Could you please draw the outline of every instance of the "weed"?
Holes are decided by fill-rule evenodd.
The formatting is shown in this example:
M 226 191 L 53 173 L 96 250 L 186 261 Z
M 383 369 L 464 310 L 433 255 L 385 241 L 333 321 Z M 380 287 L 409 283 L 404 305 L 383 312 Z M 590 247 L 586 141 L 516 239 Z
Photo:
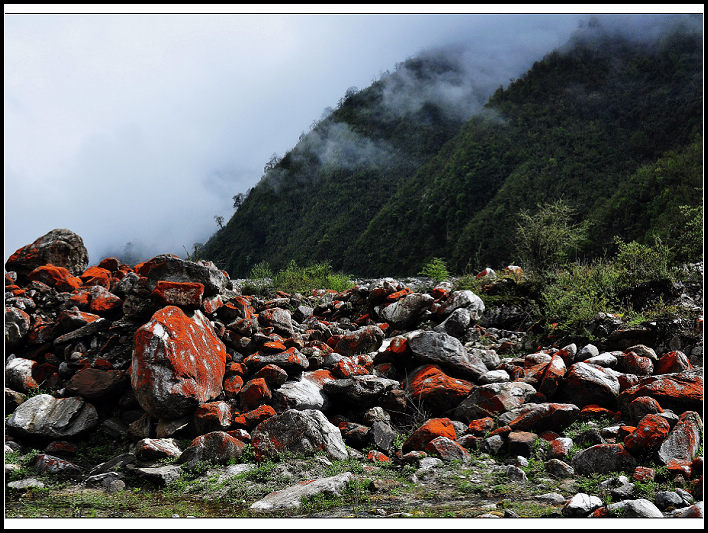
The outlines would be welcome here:
M 449 272 L 443 259 L 435 257 L 423 266 L 422 270 L 419 273 L 419 275 L 428 277 L 438 282 L 446 281 L 450 276 Z

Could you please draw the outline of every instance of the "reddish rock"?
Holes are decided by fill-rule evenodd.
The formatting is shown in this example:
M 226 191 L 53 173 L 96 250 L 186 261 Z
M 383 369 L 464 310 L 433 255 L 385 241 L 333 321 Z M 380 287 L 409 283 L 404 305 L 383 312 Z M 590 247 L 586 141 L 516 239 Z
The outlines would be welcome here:
M 34 468 L 41 474 L 49 474 L 60 477 L 78 477 L 82 475 L 81 469 L 76 465 L 63 459 L 47 454 L 41 454 L 36 457 L 34 464 Z
M 136 397 L 143 408 L 157 418 L 178 418 L 185 415 L 191 415 L 198 405 L 214 399 L 221 393 L 227 355 L 224 344 L 215 336 L 208 320 L 197 310 L 191 319 L 177 306 L 168 306 L 157 311 L 148 322 L 137 331 L 131 369 L 131 383 Z
M 113 257 L 108 257 L 101 260 L 98 266 L 103 269 L 107 270 L 110 272 L 118 272 L 121 265 L 120 259 Z
M 348 378 L 355 375 L 365 375 L 370 373 L 365 367 L 355 364 L 352 360 L 348 358 L 344 358 L 337 363 L 332 370 L 333 374 L 340 378 Z
M 635 399 L 641 396 L 648 396 L 654 398 L 663 408 L 672 410 L 677 413 L 682 413 L 686 411 L 703 411 L 703 377 L 691 371 L 686 371 L 681 373 L 660 375 L 643 378 L 638 384 L 622 392 L 619 397 L 619 402 L 622 412 L 626 412 L 628 405 Z
M 546 403 L 540 404 L 526 404 L 510 412 L 499 418 L 498 423 L 504 422 L 514 430 L 519 431 L 553 429 L 563 428 L 573 423 L 578 417 L 580 411 L 578 407 L 572 404 Z
M 102 286 L 109 291 L 111 288 L 112 275 L 110 271 L 104 268 L 94 266 L 87 269 L 79 276 L 84 286 Z
M 278 366 L 273 364 L 268 364 L 256 372 L 253 377 L 256 378 L 263 378 L 271 389 L 276 389 L 286 382 L 288 378 L 287 372 Z
M 648 376 L 652 374 L 654 370 L 654 366 L 652 361 L 650 358 L 641 356 L 633 352 L 625 352 L 619 357 L 618 362 L 620 369 L 626 373 L 641 376 Z
M 416 450 L 423 451 L 429 442 L 436 438 L 441 436 L 453 440 L 457 439 L 455 430 L 453 425 L 449 418 L 435 418 L 427 421 L 413 432 L 404 443 L 402 447 L 403 454 Z
M 568 455 L 573 445 L 572 439 L 560 437 L 550 441 L 550 446 L 548 452 L 548 459 L 565 459 Z
M 638 455 L 645 455 L 656 451 L 664 440 L 668 437 L 670 429 L 668 421 L 664 418 L 654 414 L 648 414 L 640 420 L 635 431 L 624 439 L 624 447 L 631 453 Z
M 257 352 L 245 358 L 243 362 L 250 371 L 254 372 L 269 364 L 276 365 L 284 370 L 287 374 L 298 374 L 310 367 L 307 358 L 294 347 L 276 354 L 266 354 Z
M 384 332 L 377 326 L 367 326 L 341 336 L 334 347 L 335 351 L 343 355 L 348 356 L 376 351 L 381 344 L 385 336 Z
M 114 294 L 108 291 L 101 286 L 93 286 L 90 290 L 91 300 L 89 306 L 89 310 L 94 313 L 101 314 L 108 314 L 117 311 L 122 310 L 123 300 Z
M 483 436 L 494 428 L 494 420 L 490 417 L 487 417 L 479 419 L 473 420 L 469 423 L 468 428 L 468 433 L 477 436 Z
M 258 426 L 262 422 L 271 417 L 276 415 L 276 411 L 270 406 L 266 405 L 262 405 L 241 415 L 243 419 L 243 424 L 246 429 L 250 430 Z
M 629 420 L 632 424 L 635 424 L 645 416 L 649 414 L 657 414 L 663 412 L 663 410 L 659 404 L 655 399 L 648 396 L 641 396 L 634 399 L 629 405 L 627 409 L 627 413 Z
M 36 268 L 30 272 L 27 276 L 29 280 L 41 282 L 62 292 L 70 292 L 80 287 L 82 283 L 80 279 L 74 276 L 65 268 L 47 264 Z
M 540 379 L 539 383 L 538 392 L 542 393 L 547 399 L 552 399 L 561 383 L 567 370 L 566 365 L 562 357 L 558 355 L 554 355 L 551 361 L 546 367 Z
M 214 431 L 198 437 L 194 439 L 190 445 L 182 454 L 179 459 L 179 462 L 190 466 L 196 465 L 197 463 L 210 461 L 218 464 L 225 464 L 232 460 L 238 459 L 241 455 L 246 446 L 244 442 L 222 431 Z
M 581 362 L 574 364 L 569 368 L 558 394 L 558 398 L 566 401 L 575 403 L 579 406 L 594 404 L 609 408 L 615 408 L 617 397 L 620 391 L 620 385 L 618 379 L 606 369 L 596 365 Z
M 204 291 L 204 285 L 200 283 L 188 282 L 176 282 L 159 280 L 151 294 L 160 305 L 175 305 L 187 309 L 198 309 L 202 304 L 202 299 Z
M 538 439 L 538 435 L 532 432 L 522 431 L 511 431 L 507 437 L 507 451 L 512 456 L 516 456 L 531 457 L 533 450 L 533 446 Z
M 655 374 L 661 374 L 678 373 L 683 371 L 693 369 L 686 355 L 680 351 L 673 351 L 665 354 L 659 359 L 655 366 L 654 370 Z
M 100 318 L 97 314 L 82 312 L 75 308 L 72 308 L 61 312 L 57 318 L 57 321 L 64 332 L 72 331 L 88 324 Z
M 116 395 L 122 391 L 122 389 L 128 386 L 128 381 L 125 372 L 118 370 L 103 370 L 96 368 L 84 368 L 73 375 L 66 386 L 66 391 L 71 394 L 77 394 L 89 400 L 98 400 L 108 398 Z
M 582 420 L 586 420 L 596 418 L 604 417 L 617 418 L 618 412 L 596 405 L 586 405 L 581 409 L 579 417 Z
M 635 468 L 632 476 L 633 480 L 641 482 L 653 481 L 655 479 L 656 473 L 653 468 L 639 466 Z
M 374 462 L 383 462 L 390 463 L 391 461 L 389 457 L 383 453 L 379 451 L 375 450 L 371 450 L 367 455 L 367 460 Z
M 194 425 L 197 433 L 204 434 L 213 431 L 224 431 L 231 425 L 232 413 L 231 406 L 227 403 L 223 401 L 215 401 L 202 404 L 198 406 L 194 413 Z
M 461 445 L 451 438 L 440 436 L 431 440 L 425 447 L 426 453 L 439 456 L 444 461 L 461 460 L 465 462 L 469 461 L 471 457 L 469 453 Z
M 202 299 L 202 309 L 206 315 L 211 315 L 216 312 L 219 308 L 223 306 L 223 302 L 219 294 L 212 297 Z
M 367 445 L 369 441 L 368 436 L 370 428 L 366 426 L 356 423 L 347 421 L 343 421 L 336 424 L 341 433 L 343 439 L 348 445 L 356 449 L 361 449 Z
M 232 376 L 225 378 L 223 382 L 223 389 L 225 396 L 229 399 L 233 399 L 237 398 L 244 384 L 243 379 L 240 375 L 232 375 Z
M 471 382 L 450 377 L 446 374 L 436 365 L 425 365 L 414 370 L 409 377 L 406 383 L 406 390 L 414 401 L 421 402 L 434 410 L 441 411 L 453 408 L 469 395 L 474 386 Z
M 72 443 L 65 441 L 53 441 L 48 444 L 44 451 L 48 454 L 63 457 L 72 457 L 76 455 L 79 450 L 78 446 Z
M 272 394 L 264 378 L 256 378 L 250 380 L 244 385 L 239 394 L 239 399 L 241 404 L 241 408 L 246 411 L 251 410 L 271 400 Z
M 135 455 L 138 459 L 150 461 L 166 458 L 178 458 L 182 453 L 174 439 L 168 438 L 145 438 L 137 442 L 135 448 Z

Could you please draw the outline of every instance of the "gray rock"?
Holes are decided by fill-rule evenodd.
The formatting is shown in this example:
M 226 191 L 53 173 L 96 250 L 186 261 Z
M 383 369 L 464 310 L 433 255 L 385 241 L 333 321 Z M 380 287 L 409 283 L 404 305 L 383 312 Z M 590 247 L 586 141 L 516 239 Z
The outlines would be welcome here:
M 5 343 L 8 348 L 16 347 L 28 333 L 30 328 L 31 322 L 29 315 L 25 311 L 13 306 L 6 306 L 5 311 Z
M 47 394 L 40 394 L 29 399 L 21 404 L 14 412 L 6 422 L 8 430 L 21 436 L 55 438 L 66 438 L 75 436 L 85 432 L 96 426 L 98 422 L 98 415 L 94 406 L 79 397 L 59 399 Z
M 475 419 L 487 417 L 495 417 L 506 411 L 510 411 L 523 404 L 537 392 L 532 385 L 521 382 L 507 382 L 505 383 L 488 384 L 473 389 L 468 397 L 460 403 L 454 412 L 454 417 L 467 423 Z
M 400 383 L 397 381 L 372 375 L 359 375 L 348 378 L 324 382 L 323 386 L 323 390 L 327 395 L 340 401 L 359 406 L 361 408 L 367 408 L 376 404 L 380 397 L 387 392 L 391 390 L 400 388 Z
M 412 326 L 424 311 L 429 309 L 435 298 L 428 294 L 413 293 L 401 298 L 381 310 L 380 315 L 383 319 L 398 328 L 403 328 Z
M 44 488 L 45 484 L 35 478 L 27 478 L 24 479 L 7 483 L 7 487 L 17 490 L 25 490 L 33 488 Z
M 669 515 L 673 518 L 704 518 L 704 502 L 700 501 L 694 505 L 681 509 L 680 509 L 674 511 Z
M 564 507 L 561 512 L 564 517 L 577 518 L 582 518 L 587 517 L 595 510 L 603 506 L 603 504 L 600 498 L 583 493 L 578 493 L 572 497 L 568 503 Z
M 504 444 L 504 439 L 499 435 L 495 435 L 484 439 L 480 445 L 481 451 L 492 454 L 496 454 L 503 448 Z
M 654 502 L 657 507 L 663 511 L 667 510 L 670 508 L 677 509 L 689 506 L 680 495 L 673 491 L 661 491 L 656 493 Z
M 215 295 L 231 287 L 231 283 L 228 279 L 213 263 L 206 261 L 199 261 L 195 262 L 184 260 L 169 254 L 163 254 L 155 257 L 150 260 L 152 267 L 147 274 L 150 290 L 154 289 L 158 281 L 187 282 L 201 283 L 204 287 L 204 297 Z
M 620 516 L 624 518 L 663 518 L 663 514 L 661 512 L 653 503 L 646 499 L 640 498 L 642 499 L 628 500 L 624 500 L 607 506 L 608 511 L 615 516 Z
M 622 445 L 618 444 L 597 444 L 586 449 L 578 453 L 573 457 L 572 464 L 577 472 L 584 475 L 589 475 L 595 473 L 605 473 L 627 471 L 633 470 L 637 464 L 636 459 L 626 451 Z
M 298 509 L 301 505 L 303 500 L 306 500 L 320 494 L 329 494 L 335 496 L 340 496 L 342 492 L 353 478 L 353 473 L 346 472 L 332 477 L 318 479 L 314 481 L 304 484 L 298 484 L 279 491 L 274 492 L 262 499 L 254 503 L 250 507 L 251 511 L 267 513 L 289 509 Z
M 555 430 L 566 427 L 571 424 L 578 418 L 580 410 L 576 405 L 572 404 L 550 403 L 525 403 L 499 416 L 497 422 L 499 426 L 504 425 L 510 425 L 514 431 L 542 431 L 548 429 Z
M 595 365 L 591 365 L 585 362 L 579 362 L 570 366 L 558 391 L 558 400 L 571 402 L 581 400 L 582 405 L 597 404 L 614 408 L 620 391 L 620 382 L 611 370 Z
M 617 366 L 618 360 L 616 356 L 609 352 L 605 352 L 593 357 L 589 358 L 583 362 L 596 365 L 603 367 L 613 368 Z
M 100 474 L 92 475 L 86 478 L 84 482 L 85 485 L 91 487 L 100 487 L 106 489 L 111 489 L 119 486 L 114 484 L 117 481 L 122 481 L 125 475 L 121 472 L 107 472 Z M 125 487 L 124 483 L 122 487 Z
M 259 456 L 273 458 L 285 452 L 300 453 L 312 455 L 319 451 L 324 451 L 326 455 L 336 460 L 342 460 L 347 458 L 348 454 L 339 429 L 330 423 L 319 410 L 298 410 L 290 409 L 282 413 L 269 418 L 257 426 L 252 435 L 252 444 Z
M 154 467 L 136 467 L 130 466 L 129 469 L 132 473 L 145 480 L 158 485 L 165 485 L 179 478 L 182 472 L 182 467 L 179 465 L 164 465 L 166 466 Z
M 418 360 L 427 363 L 438 364 L 458 374 L 463 378 L 477 378 L 487 372 L 487 368 L 479 357 L 473 354 L 468 354 L 463 344 L 457 339 L 445 333 L 430 331 L 423 331 L 408 338 L 408 344 L 411 351 Z
M 434 331 L 444 333 L 458 338 L 464 335 L 472 320 L 470 311 L 466 308 L 459 308 L 454 311 L 440 324 L 434 328 Z
M 15 252 L 8 260 L 5 265 L 6 271 L 15 271 L 20 276 L 25 276 L 37 267 L 49 264 L 67 269 L 73 275 L 78 276 L 87 268 L 89 260 L 88 252 L 81 237 L 68 229 L 54 229 L 36 240 L 31 244 L 23 247 Z
M 136 456 L 132 453 L 125 453 L 127 454 L 122 454 L 111 459 L 94 467 L 89 473 L 90 476 L 98 475 L 120 470 L 120 469 L 130 467 L 128 466 L 136 463 Z
M 469 290 L 465 290 L 461 291 L 456 291 L 451 294 L 445 307 L 444 312 L 445 314 L 449 314 L 459 308 L 466 308 L 470 313 L 470 318 L 473 322 L 479 320 L 484 312 L 485 306 L 481 298 L 471 291 Z
M 561 494 L 557 493 L 547 493 L 540 495 L 534 496 L 534 500 L 535 499 L 541 502 L 556 506 L 561 505 L 565 505 L 568 500 L 566 497 Z
M 139 441 L 135 446 L 135 455 L 137 459 L 149 461 L 165 458 L 179 458 L 182 452 L 174 439 L 168 438 L 155 439 L 147 438 Z
M 365 424 L 370 425 L 377 421 L 389 423 L 391 419 L 391 415 L 380 406 L 376 406 L 369 409 L 365 412 L 363 416 L 363 420 Z
M 38 364 L 36 361 L 19 357 L 15 357 L 7 362 L 5 369 L 5 384 L 15 391 L 26 392 L 31 389 L 40 386 L 33 377 L 33 370 Z
M 600 352 L 596 346 L 592 344 L 588 344 L 579 350 L 576 356 L 575 361 L 581 362 L 585 361 L 590 358 L 598 356 Z
M 397 434 L 386 422 L 376 421 L 372 425 L 368 433 L 369 442 L 377 449 L 386 453 L 389 453 L 392 447 L 394 439 L 396 438 Z
M 522 469 L 514 465 L 508 465 L 506 469 L 506 473 L 510 480 L 516 482 L 524 482 L 528 481 L 526 474 Z
M 246 445 L 240 440 L 235 438 L 223 431 L 214 431 L 197 437 L 184 451 L 179 457 L 178 462 L 188 467 L 192 467 L 201 461 L 208 461 L 219 464 L 225 464 L 240 457 Z
M 481 384 L 485 384 L 507 382 L 511 381 L 509 374 L 504 370 L 494 370 L 486 373 L 479 377 L 479 381 Z
M 329 381 L 334 381 L 334 377 L 326 380 L 318 379 L 316 372 L 304 372 L 299 381 L 288 381 L 273 393 L 273 406 L 278 410 L 283 411 L 289 409 L 305 410 L 308 409 L 317 409 L 323 411 L 327 411 L 329 404 L 329 400 L 323 389 L 324 384 Z
M 569 478 L 573 476 L 575 472 L 573 467 L 569 465 L 563 461 L 559 459 L 550 459 L 546 464 L 546 470 L 553 476 L 559 478 Z
M 688 461 L 692 460 L 695 456 L 700 446 L 703 429 L 702 421 L 700 415 L 696 412 L 692 411 L 688 411 L 683 413 L 665 441 L 661 445 L 658 452 L 659 459 L 665 464 L 674 459 Z
M 54 475 L 61 477 L 78 477 L 82 475 L 81 469 L 75 464 L 60 458 L 46 454 L 41 454 L 37 456 L 34 465 L 35 469 L 40 473 Z

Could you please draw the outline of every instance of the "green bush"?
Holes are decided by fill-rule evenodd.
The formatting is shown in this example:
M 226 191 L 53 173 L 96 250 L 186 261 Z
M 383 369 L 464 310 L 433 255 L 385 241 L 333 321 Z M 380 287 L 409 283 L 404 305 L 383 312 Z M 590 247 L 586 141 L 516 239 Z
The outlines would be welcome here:
M 326 289 L 341 292 L 354 286 L 346 275 L 332 272 L 332 268 L 328 261 L 304 267 L 298 266 L 294 260 L 291 260 L 287 267 L 277 273 L 273 277 L 273 285 L 275 289 L 290 292 L 310 292 L 316 289 Z
M 446 281 L 450 276 L 449 272 L 443 259 L 436 257 L 424 265 L 422 269 L 419 273 L 419 275 L 425 276 L 439 282 Z
M 619 271 L 619 282 L 622 289 L 630 289 L 644 282 L 672 278 L 669 266 L 671 255 L 670 249 L 657 238 L 652 246 L 641 244 L 635 241 L 625 243 L 620 238 L 615 238 L 618 250 L 614 259 L 614 265 Z

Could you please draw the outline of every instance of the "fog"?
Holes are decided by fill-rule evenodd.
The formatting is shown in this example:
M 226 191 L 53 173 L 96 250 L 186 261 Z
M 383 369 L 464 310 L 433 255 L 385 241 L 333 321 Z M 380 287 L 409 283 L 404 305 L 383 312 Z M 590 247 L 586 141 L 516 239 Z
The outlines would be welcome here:
M 271 155 L 288 152 L 328 107 L 336 106 L 349 87 L 364 88 L 403 61 L 427 49 L 453 46 L 459 51 L 473 85 L 432 84 L 420 98 L 449 99 L 455 112 L 465 113 L 482 104 L 490 91 L 516 77 L 554 48 L 562 46 L 579 27 L 587 25 L 587 16 L 571 15 L 5 15 L 5 260 L 17 249 L 54 228 L 69 228 L 83 237 L 92 263 L 128 250 L 141 260 L 163 252 L 182 254 L 196 242 L 205 242 L 216 229 L 215 215 L 231 218 L 233 196 L 255 185 Z M 406 93 L 393 91 L 387 96 L 395 109 L 419 104 Z M 656 18 L 632 17 L 632 28 L 655 23 Z M 337 147 L 327 143 L 324 157 L 335 157 Z

